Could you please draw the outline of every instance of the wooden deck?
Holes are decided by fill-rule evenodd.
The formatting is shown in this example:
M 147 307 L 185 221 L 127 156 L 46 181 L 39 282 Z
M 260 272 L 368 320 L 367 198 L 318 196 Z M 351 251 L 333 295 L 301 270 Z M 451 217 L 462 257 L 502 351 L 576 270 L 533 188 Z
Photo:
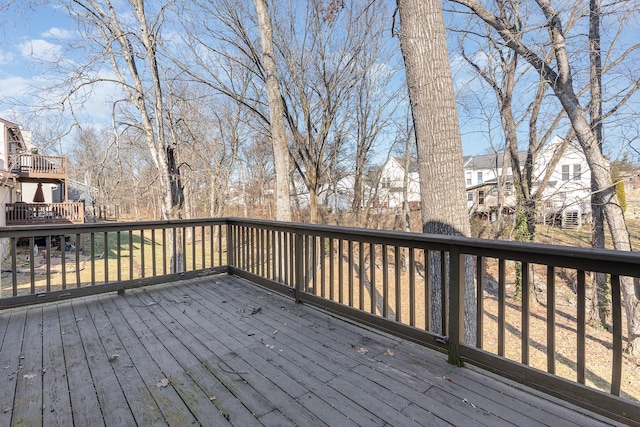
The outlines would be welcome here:
M 111 294 L 0 312 L 0 365 L 3 370 L 0 382 L 0 426 L 18 425 L 69 426 L 233 425 L 368 426 L 509 425 L 590 426 L 616 423 L 469 367 L 458 368 L 446 363 L 446 356 L 398 338 L 364 329 L 231 276 L 224 275 L 129 291 L 123 296 Z

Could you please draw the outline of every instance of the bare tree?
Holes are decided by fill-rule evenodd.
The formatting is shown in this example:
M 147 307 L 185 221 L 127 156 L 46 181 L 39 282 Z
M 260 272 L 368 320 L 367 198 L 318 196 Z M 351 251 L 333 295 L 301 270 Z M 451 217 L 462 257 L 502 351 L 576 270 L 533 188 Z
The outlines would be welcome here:
M 78 22 L 85 39 L 83 48 L 87 55 L 87 63 L 77 67 L 73 85 L 63 102 L 70 102 L 74 93 L 84 88 L 107 82 L 123 93 L 125 102 L 135 109 L 134 121 L 127 123 L 126 127 L 140 130 L 153 163 L 157 171 L 158 182 L 163 199 L 162 206 L 162 216 L 166 219 L 181 218 L 184 201 L 177 151 L 177 142 L 171 136 L 170 129 L 174 124 L 168 122 L 165 93 L 164 75 L 159 58 L 159 44 L 162 39 L 162 28 L 168 3 L 158 5 L 153 14 L 146 11 L 144 0 L 133 0 L 127 3 L 114 4 L 109 0 L 99 2 L 92 0 L 69 0 L 62 3 L 70 16 Z M 99 67 L 109 65 L 111 77 L 99 77 L 96 72 Z M 180 253 L 175 253 L 173 266 L 178 269 L 182 265 Z M 181 248 L 182 244 L 175 244 L 175 248 Z
M 517 30 L 517 26 L 505 16 L 494 14 L 476 0 L 450 0 L 466 7 L 493 28 L 502 38 L 507 45 L 521 56 L 539 73 L 558 99 L 567 115 L 577 138 L 584 152 L 592 174 L 593 188 L 599 195 L 615 249 L 630 251 L 631 245 L 623 214 L 616 197 L 607 162 L 600 149 L 597 136 L 585 113 L 586 109 L 582 106 L 575 90 L 567 40 L 562 15 L 553 6 L 549 0 L 537 0 L 536 4 L 545 21 L 548 36 L 547 45 L 551 47 L 555 66 L 545 60 L 523 36 L 524 32 Z M 624 277 L 622 284 L 629 336 L 627 350 L 634 355 L 640 352 L 640 301 L 632 280 Z M 632 93 L 640 87 L 640 78 L 631 88 Z
M 284 105 L 279 86 L 278 70 L 274 54 L 272 25 L 266 0 L 253 0 L 258 20 L 258 26 L 260 30 L 262 49 L 262 62 L 264 69 L 264 77 L 267 90 L 269 109 L 269 117 L 276 181 L 276 219 L 284 221 L 291 221 L 291 213 L 289 187 L 289 149 L 285 133 L 284 118 Z

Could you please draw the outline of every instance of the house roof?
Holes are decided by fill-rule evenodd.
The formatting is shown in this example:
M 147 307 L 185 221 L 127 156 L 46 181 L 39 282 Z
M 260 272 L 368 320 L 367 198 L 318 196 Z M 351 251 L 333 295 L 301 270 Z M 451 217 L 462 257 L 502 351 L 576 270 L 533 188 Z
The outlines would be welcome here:
M 503 160 L 504 154 L 502 153 L 493 154 L 465 156 L 464 155 L 463 160 L 465 169 L 470 169 L 474 170 L 479 169 L 492 169 L 501 168 L 503 164 Z M 519 161 L 522 163 L 526 161 L 527 153 L 526 151 L 519 151 L 518 154 Z
M 418 173 L 418 163 L 416 158 L 412 157 L 411 156 L 409 163 L 409 173 Z M 405 161 L 405 157 L 394 156 L 394 160 L 402 167 L 404 168 Z

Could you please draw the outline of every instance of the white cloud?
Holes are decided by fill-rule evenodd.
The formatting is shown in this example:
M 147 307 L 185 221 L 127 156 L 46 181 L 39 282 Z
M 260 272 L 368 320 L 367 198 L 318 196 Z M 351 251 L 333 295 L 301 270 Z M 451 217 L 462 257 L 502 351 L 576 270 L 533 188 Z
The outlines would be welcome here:
M 62 49 L 59 45 L 53 44 L 41 39 L 35 39 L 26 42 L 19 45 L 21 55 L 25 57 L 30 57 L 37 60 L 50 61 L 56 60 L 60 57 Z
M 0 65 L 9 63 L 13 61 L 14 57 L 13 53 L 9 52 L 5 52 L 1 50 L 0 51 Z
M 30 81 L 22 77 L 16 76 L 12 76 L 6 78 L 0 79 L 0 96 L 4 98 L 20 98 L 24 96 L 29 93 L 30 89 Z
M 46 31 L 41 34 L 41 36 L 46 38 L 65 39 L 71 39 L 73 35 L 74 34 L 70 31 L 66 29 L 56 27 L 52 27 Z

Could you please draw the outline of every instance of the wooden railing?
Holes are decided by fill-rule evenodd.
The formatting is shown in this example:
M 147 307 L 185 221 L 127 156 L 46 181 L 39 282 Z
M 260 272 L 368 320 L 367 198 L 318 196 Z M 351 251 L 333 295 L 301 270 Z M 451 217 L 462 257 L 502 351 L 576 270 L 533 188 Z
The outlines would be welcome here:
M 17 154 L 10 157 L 11 171 L 23 177 L 66 177 L 67 173 L 67 158 L 62 156 L 52 156 L 32 154 Z
M 1 269 L 11 271 L 11 279 L 3 279 L 0 308 L 4 308 L 125 289 L 215 273 L 233 273 L 302 301 L 449 354 L 449 362 L 473 364 L 628 424 L 638 425 L 639 397 L 630 387 L 639 380 L 637 370 L 626 370 L 623 349 L 626 333 L 620 285 L 627 277 L 640 278 L 640 255 L 632 253 L 371 230 L 227 218 L 213 219 L 51 227 L 16 227 L 0 230 L 0 238 L 8 238 L 7 259 Z M 592 275 L 606 273 L 610 285 L 612 313 L 610 329 L 594 337 L 586 319 Z M 517 270 L 521 270 L 521 299 L 514 298 L 514 283 Z M 607 373 L 595 373 L 594 364 L 603 364 L 601 349 L 606 352 Z M 593 346 L 599 346 L 598 361 L 591 356 Z
M 32 224 L 65 223 L 80 224 L 84 222 L 84 203 L 80 202 L 64 202 L 60 203 L 17 203 L 5 205 L 6 226 Z

